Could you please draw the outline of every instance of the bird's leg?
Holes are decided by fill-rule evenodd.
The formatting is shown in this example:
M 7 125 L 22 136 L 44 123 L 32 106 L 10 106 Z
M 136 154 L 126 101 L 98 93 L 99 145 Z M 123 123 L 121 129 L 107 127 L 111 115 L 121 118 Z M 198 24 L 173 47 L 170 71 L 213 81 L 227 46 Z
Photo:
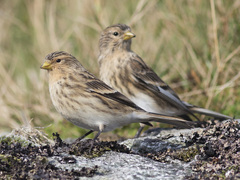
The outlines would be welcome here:
M 90 153 L 94 144 L 99 136 L 103 131 L 105 127 L 105 125 L 101 124 L 99 126 L 99 130 L 95 137 L 93 138 L 91 146 L 89 150 L 89 154 Z
M 141 133 L 144 128 L 145 125 L 140 124 L 140 127 L 137 132 L 135 136 L 134 137 L 134 138 L 138 138 L 139 137 Z
M 96 141 L 99 136 L 102 132 L 103 131 L 99 131 L 95 137 L 94 137 L 93 141 Z
M 140 135 L 142 131 L 145 126 L 145 125 L 152 126 L 154 126 L 149 122 L 143 122 L 145 123 L 140 123 L 140 129 L 139 127 L 138 131 L 134 137 L 134 138 L 138 138 Z
M 78 142 L 79 142 L 83 139 L 90 134 L 94 132 L 95 131 L 91 130 L 89 131 L 82 136 L 75 141 Z
M 102 132 L 103 131 L 98 131 L 97 135 L 94 137 L 91 143 L 90 150 L 89 148 L 89 153 L 90 153 L 92 149 L 94 144 L 99 136 Z

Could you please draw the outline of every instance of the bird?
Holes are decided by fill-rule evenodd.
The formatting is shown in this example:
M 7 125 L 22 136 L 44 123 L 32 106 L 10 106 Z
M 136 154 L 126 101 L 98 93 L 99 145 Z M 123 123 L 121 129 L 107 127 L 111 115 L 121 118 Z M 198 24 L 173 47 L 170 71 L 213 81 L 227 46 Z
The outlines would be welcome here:
M 40 68 L 48 71 L 48 81 L 51 100 L 57 112 L 61 114 L 63 118 L 80 127 L 89 130 L 89 131 L 79 139 L 82 139 L 96 130 L 97 133 L 93 140 L 97 139 L 99 135 L 103 132 L 111 131 L 122 126 L 132 123 L 137 123 L 141 122 L 147 125 L 151 125 L 150 121 L 154 121 L 176 125 L 176 126 L 188 128 L 193 126 L 193 124 L 183 119 L 176 117 L 147 112 L 135 104 L 125 96 L 109 86 L 86 70 L 78 60 L 72 55 L 63 51 L 57 51 L 51 53 L 46 56 L 44 62 L 40 67 Z
M 98 61 L 100 70 L 99 71 L 99 78 L 108 85 L 120 92 L 141 108 L 149 112 L 181 117 L 189 121 L 193 120 L 192 116 L 199 121 L 199 117 L 196 117 L 195 113 L 203 114 L 220 119 L 231 119 L 231 117 L 217 112 L 195 106 L 180 99 L 176 92 L 166 83 L 144 62 L 142 58 L 135 53 L 131 48 L 132 38 L 137 36 L 132 32 L 130 27 L 124 24 L 115 24 L 104 29 L 100 35 L 99 44 L 99 52 Z M 136 136 L 139 136 L 143 128 L 142 123 L 141 126 Z

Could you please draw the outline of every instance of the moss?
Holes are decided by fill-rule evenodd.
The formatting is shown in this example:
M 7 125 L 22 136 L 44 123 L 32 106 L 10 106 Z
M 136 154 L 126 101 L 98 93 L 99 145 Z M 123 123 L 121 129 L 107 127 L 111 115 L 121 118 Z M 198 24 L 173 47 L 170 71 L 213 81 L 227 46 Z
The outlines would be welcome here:
M 185 162 L 188 162 L 192 160 L 192 158 L 193 160 L 195 156 L 200 153 L 199 150 L 199 146 L 195 146 L 197 145 L 190 147 L 186 149 L 182 149 L 178 151 L 176 151 L 173 155 L 173 157 Z
M 37 129 L 30 126 L 26 126 L 28 127 L 23 127 L 13 130 L 8 136 L 4 136 L 0 137 L 0 142 L 6 142 L 7 144 L 18 143 L 19 143 L 24 147 L 28 146 L 30 143 L 35 145 L 48 144 L 53 144 L 53 141 L 50 139 L 48 137 L 44 132 L 40 131 Z
M 3 136 L 1 137 L 0 138 L 0 143 L 5 143 L 9 146 L 14 143 L 18 143 L 22 145 L 21 146 L 25 147 L 29 145 L 30 143 L 29 141 L 25 140 L 24 141 L 21 137 L 17 136 Z
M 228 167 L 228 168 L 221 171 L 221 174 L 219 174 L 219 178 L 227 179 L 226 178 L 226 173 L 231 170 L 233 170 L 235 172 L 240 172 L 240 169 L 239 165 L 235 165 Z
M 106 151 L 114 151 L 119 152 L 130 153 L 130 151 L 126 146 L 118 144 L 116 141 L 106 142 L 94 142 L 93 144 L 92 140 L 82 140 L 84 141 L 77 142 L 71 145 L 69 152 L 71 154 L 79 156 L 83 156 L 89 158 L 94 158 L 102 156 Z
M 76 155 L 80 155 L 90 159 L 93 158 L 99 157 L 103 155 L 106 151 L 110 151 L 111 149 L 108 147 L 101 147 L 101 146 L 96 148 L 95 146 L 95 148 L 84 151 L 82 151 L 82 147 L 80 147 L 77 145 L 73 145 L 73 147 L 71 149 L 70 154 Z
M 162 162 L 169 162 L 169 158 L 167 157 L 170 157 L 170 159 L 177 159 L 181 161 L 188 162 L 192 161 L 195 157 L 197 155 L 200 153 L 199 148 L 200 150 L 200 146 L 199 145 L 196 145 L 185 148 L 177 149 L 167 149 L 163 151 L 155 153 L 142 154 L 140 155 L 145 156 L 157 161 Z
M 54 153 L 59 154 L 60 152 L 59 150 L 65 146 L 68 148 L 65 143 L 59 143 L 54 146 L 46 145 L 33 146 L 30 142 L 27 146 L 22 139 L 12 139 L 12 137 L 2 137 L 0 145 L 1 152 L 0 157 L 0 175 L 1 175 L 0 179 L 52 179 L 56 178 L 67 179 L 76 179 L 77 177 L 84 176 L 91 177 L 95 174 L 97 170 L 97 166 L 93 168 L 89 168 L 83 167 L 82 169 L 78 170 L 67 171 L 63 169 L 56 167 L 50 163 L 47 158 L 53 156 Z
M 16 163 L 20 163 L 21 161 L 22 160 L 18 158 L 11 155 L 8 155 L 0 154 L 0 162 L 5 164 L 5 165 L 10 167 L 14 165 Z

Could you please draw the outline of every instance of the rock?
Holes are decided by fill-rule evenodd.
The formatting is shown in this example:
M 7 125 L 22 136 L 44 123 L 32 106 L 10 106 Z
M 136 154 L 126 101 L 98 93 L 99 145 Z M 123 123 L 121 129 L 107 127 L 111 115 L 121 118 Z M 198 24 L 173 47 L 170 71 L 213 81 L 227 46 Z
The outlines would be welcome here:
M 186 176 L 191 174 L 191 169 L 188 163 L 180 163 L 170 164 L 158 162 L 148 158 L 137 155 L 108 151 L 101 156 L 93 159 L 86 158 L 81 156 L 72 156 L 76 161 L 76 163 L 63 163 L 62 160 L 63 157 L 69 155 L 56 156 L 48 158 L 50 163 L 58 168 L 64 169 L 68 169 L 68 171 L 79 169 L 84 167 L 93 168 L 97 166 L 98 168 L 95 175 L 92 177 L 85 177 L 87 178 L 82 177 L 81 179 L 91 179 L 95 180 L 102 179 L 111 179 L 115 180 L 122 179 L 156 179 L 174 179 L 177 175 L 178 179 L 180 179 Z
M 59 134 L 54 134 L 55 139 L 54 142 L 47 139 L 46 135 L 32 129 L 25 129 L 16 130 L 8 136 L 4 136 L 0 138 L 0 178 L 4 179 L 8 178 L 15 179 L 74 179 L 78 178 L 85 179 L 204 179 L 213 177 L 217 179 L 221 178 L 234 179 L 240 178 L 240 126 L 239 121 L 225 121 L 223 122 L 212 122 L 205 128 L 183 129 L 153 129 L 144 133 L 142 137 L 135 139 L 130 139 L 120 142 L 113 141 L 105 142 L 102 141 L 93 143 L 88 139 L 71 143 L 67 143 L 60 138 Z
M 204 130 L 200 128 L 188 129 L 163 129 L 158 128 L 154 129 L 151 129 L 151 131 L 146 132 L 142 135 L 145 137 L 141 137 L 136 139 L 129 139 L 119 143 L 125 145 L 134 152 L 137 153 L 151 153 L 163 151 L 169 149 L 173 149 L 173 150 L 182 148 L 186 146 L 186 142 L 189 140 L 191 135 L 196 132 L 200 133 Z

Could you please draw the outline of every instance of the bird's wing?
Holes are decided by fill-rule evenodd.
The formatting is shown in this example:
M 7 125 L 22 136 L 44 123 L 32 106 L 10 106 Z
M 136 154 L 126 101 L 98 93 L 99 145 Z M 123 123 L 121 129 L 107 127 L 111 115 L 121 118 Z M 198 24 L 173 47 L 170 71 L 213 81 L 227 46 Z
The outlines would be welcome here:
M 132 107 L 136 109 L 142 109 L 139 107 L 125 96 L 120 93 L 117 91 L 108 86 L 108 85 L 97 79 L 90 81 L 85 84 L 88 86 L 88 90 L 92 92 L 96 93 L 101 96 L 103 96 L 107 98 L 118 102 L 119 103 Z
M 143 110 L 139 107 L 129 99 L 128 98 L 117 91 L 113 89 L 106 84 L 100 80 L 96 79 L 92 79 L 92 80 L 86 83 L 87 87 L 88 87 L 88 91 L 95 93 L 102 97 L 113 100 L 114 101 L 118 103 L 120 103 L 126 106 L 132 107 L 133 108 L 137 110 Z M 141 123 L 145 124 L 149 126 L 152 126 L 152 124 L 148 122 L 143 122 Z M 118 108 L 122 108 L 120 107 L 118 106 Z M 110 103 L 112 103 L 111 101 Z
M 150 90 L 155 94 L 156 94 L 164 100 L 166 101 L 173 106 L 177 107 L 185 112 L 190 114 L 194 116 L 194 117 L 198 119 L 188 108 L 180 99 L 177 95 L 164 81 L 160 79 L 154 71 L 147 66 L 141 58 L 137 56 L 131 60 L 130 66 L 132 73 L 133 71 L 133 76 L 135 80 L 136 81 L 146 88 Z

